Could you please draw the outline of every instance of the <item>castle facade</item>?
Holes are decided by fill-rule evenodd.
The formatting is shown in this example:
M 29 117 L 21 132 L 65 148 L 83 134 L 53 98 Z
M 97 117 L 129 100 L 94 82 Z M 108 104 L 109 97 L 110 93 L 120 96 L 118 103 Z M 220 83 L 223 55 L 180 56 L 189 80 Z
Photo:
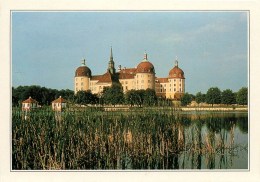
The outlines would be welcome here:
M 157 96 L 175 100 L 179 100 L 185 91 L 185 79 L 183 70 L 179 68 L 177 58 L 174 66 L 169 72 L 168 77 L 162 78 L 156 77 L 155 69 L 152 63 L 148 59 L 146 52 L 142 61 L 134 68 L 122 68 L 119 64 L 118 70 L 115 69 L 115 64 L 113 58 L 113 53 L 111 47 L 110 59 L 108 65 L 107 71 L 103 74 L 99 75 L 93 75 L 89 67 L 87 67 L 85 60 L 82 60 L 82 65 L 76 69 L 75 73 L 74 82 L 74 90 L 75 94 L 79 91 L 83 90 L 84 91 L 90 90 L 94 94 L 99 94 L 103 91 L 104 87 L 111 87 L 112 83 L 116 82 L 121 84 L 124 92 L 126 92 L 129 90 L 152 89 L 156 91 Z

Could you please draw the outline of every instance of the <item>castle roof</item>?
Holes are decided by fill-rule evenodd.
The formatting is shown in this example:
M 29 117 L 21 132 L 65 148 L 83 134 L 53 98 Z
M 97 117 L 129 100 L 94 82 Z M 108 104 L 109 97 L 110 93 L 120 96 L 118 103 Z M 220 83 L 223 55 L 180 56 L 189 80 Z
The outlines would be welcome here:
M 136 68 L 125 68 L 123 69 L 118 72 L 119 78 L 120 79 L 134 79 L 134 77 L 136 73 Z
M 169 73 L 169 78 L 178 78 L 185 79 L 183 70 L 178 67 L 178 61 L 176 60 L 174 68 L 171 69 Z
M 81 77 L 82 76 L 91 77 L 91 72 L 90 68 L 88 68 L 85 64 L 85 60 L 86 59 L 82 60 L 82 65 L 76 69 L 75 73 L 75 77 Z
M 141 63 L 138 64 L 136 71 L 136 73 L 155 73 L 155 71 L 154 67 L 152 63 L 148 61 L 146 52 L 144 58 Z
M 160 83 L 167 83 L 168 82 L 168 78 L 156 78 L 155 80 L 159 82 Z
M 95 80 L 99 82 L 96 83 L 107 83 L 112 82 L 112 78 L 110 73 L 107 71 L 105 74 L 101 75 L 93 75 L 91 78 L 91 80 Z

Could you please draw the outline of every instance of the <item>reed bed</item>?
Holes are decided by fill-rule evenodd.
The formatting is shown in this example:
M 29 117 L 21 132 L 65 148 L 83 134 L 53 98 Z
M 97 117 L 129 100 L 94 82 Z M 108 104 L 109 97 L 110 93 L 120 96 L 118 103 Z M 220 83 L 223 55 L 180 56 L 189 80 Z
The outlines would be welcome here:
M 189 117 L 180 116 L 177 112 L 154 111 L 144 110 L 140 112 L 115 112 L 93 111 L 86 109 L 83 111 L 67 111 L 60 113 L 44 110 L 27 113 L 26 120 L 24 113 L 18 110 L 13 110 L 12 117 L 12 169 L 17 170 L 67 170 L 96 169 L 100 170 L 104 169 L 108 170 L 121 169 L 174 169 L 187 168 L 187 163 L 191 163 L 188 168 L 202 168 L 205 162 L 205 168 L 217 168 L 220 167 L 212 164 L 216 156 L 235 155 L 235 151 L 241 149 L 241 145 L 235 142 L 234 132 L 237 121 L 228 122 L 224 121 L 220 121 L 212 118 L 201 120 L 199 117 L 193 120 Z M 247 150 L 247 145 L 242 148 Z M 222 158 L 221 161 L 227 161 Z

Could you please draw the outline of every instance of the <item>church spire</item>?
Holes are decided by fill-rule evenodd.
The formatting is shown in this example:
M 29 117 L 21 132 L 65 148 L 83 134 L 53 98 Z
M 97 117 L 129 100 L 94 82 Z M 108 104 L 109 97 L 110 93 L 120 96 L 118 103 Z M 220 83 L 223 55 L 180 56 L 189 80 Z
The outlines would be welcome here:
M 113 57 L 112 47 L 111 45 L 110 56 L 110 60 L 108 66 L 108 71 L 112 74 L 116 73 L 115 72 L 114 64 Z
M 111 45 L 110 57 L 110 61 L 113 61 L 113 56 L 112 47 Z

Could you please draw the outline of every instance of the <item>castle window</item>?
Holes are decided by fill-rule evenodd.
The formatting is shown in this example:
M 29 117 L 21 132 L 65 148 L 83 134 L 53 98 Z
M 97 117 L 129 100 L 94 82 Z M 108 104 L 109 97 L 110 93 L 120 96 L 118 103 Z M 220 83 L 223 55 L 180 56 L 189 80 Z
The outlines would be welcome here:
M 141 89 L 145 88 L 143 87 L 145 86 L 141 85 Z
M 176 82 L 175 78 L 174 81 L 175 82 Z
M 176 88 L 174 88 L 174 91 L 176 91 Z
M 81 78 L 81 82 L 83 79 L 84 78 Z
M 76 83 L 76 86 L 78 86 L 78 83 Z
M 142 80 L 141 83 L 144 83 L 144 80 Z
M 170 91 L 171 93 L 171 88 Z
M 164 92 L 162 91 L 164 90 L 160 89 L 161 92 Z
M 83 82 L 81 82 L 81 86 L 83 86 Z
M 148 83 L 150 83 L 150 80 L 148 80 Z
M 127 80 L 126 82 L 125 80 L 125 84 L 128 84 Z

